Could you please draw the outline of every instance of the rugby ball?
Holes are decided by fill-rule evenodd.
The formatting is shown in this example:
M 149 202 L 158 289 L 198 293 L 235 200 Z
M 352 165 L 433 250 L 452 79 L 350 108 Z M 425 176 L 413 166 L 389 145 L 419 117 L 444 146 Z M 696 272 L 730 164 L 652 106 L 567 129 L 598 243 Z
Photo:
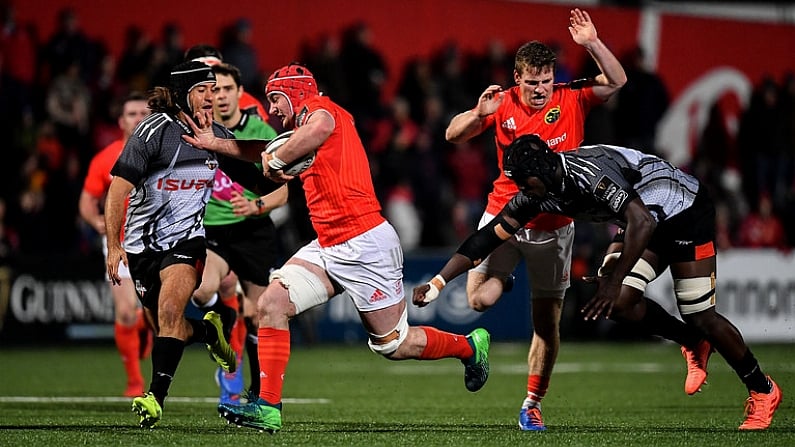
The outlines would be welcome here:
M 313 164 L 317 152 L 313 150 L 304 156 L 288 164 L 281 169 L 287 175 L 295 176 L 301 174 Z M 269 154 L 274 152 L 290 138 L 294 131 L 290 130 L 280 134 L 270 141 L 266 147 L 265 152 Z

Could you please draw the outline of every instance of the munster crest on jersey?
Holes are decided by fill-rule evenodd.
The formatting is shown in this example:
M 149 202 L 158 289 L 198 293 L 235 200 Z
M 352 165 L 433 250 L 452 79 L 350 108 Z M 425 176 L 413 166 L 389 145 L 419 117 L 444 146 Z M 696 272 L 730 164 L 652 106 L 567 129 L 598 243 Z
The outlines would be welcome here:
M 556 106 L 551 109 L 545 114 L 544 119 L 545 123 L 547 124 L 551 124 L 557 121 L 560 117 L 561 111 L 560 106 Z

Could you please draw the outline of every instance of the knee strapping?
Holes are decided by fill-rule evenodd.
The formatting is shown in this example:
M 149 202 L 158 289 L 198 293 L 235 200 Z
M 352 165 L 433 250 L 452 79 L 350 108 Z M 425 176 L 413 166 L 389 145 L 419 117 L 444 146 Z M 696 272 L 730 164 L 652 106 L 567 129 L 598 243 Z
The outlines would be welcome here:
M 407 337 L 409 329 L 407 318 L 407 309 L 404 310 L 397 325 L 392 331 L 382 335 L 369 333 L 368 345 L 372 352 L 386 356 L 393 354 Z
M 714 277 L 705 277 L 678 279 L 674 279 L 674 286 L 676 299 L 680 314 L 685 315 L 700 312 L 715 306 L 716 297 L 715 290 L 715 281 Z
M 640 258 L 633 267 L 628 275 L 623 279 L 622 284 L 633 288 L 644 293 L 648 284 L 656 278 L 656 273 L 653 267 L 644 259 Z M 621 253 L 618 252 L 608 254 L 604 257 L 603 262 L 598 271 L 598 276 L 607 276 L 613 269 L 616 262 Z
M 329 296 L 320 278 L 305 268 L 301 266 L 293 264 L 287 264 L 271 273 L 269 277 L 269 281 L 279 279 L 282 284 L 288 291 L 289 298 L 296 308 L 296 315 L 310 308 L 328 301 Z

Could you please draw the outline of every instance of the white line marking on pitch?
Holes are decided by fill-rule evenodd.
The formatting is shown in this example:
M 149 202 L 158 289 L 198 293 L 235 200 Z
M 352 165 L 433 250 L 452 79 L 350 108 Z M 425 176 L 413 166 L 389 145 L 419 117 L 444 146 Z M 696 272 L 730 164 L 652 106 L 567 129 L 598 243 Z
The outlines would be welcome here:
M 101 396 L 76 396 L 70 397 L 66 396 L 62 397 L 32 396 L 0 396 L 0 402 L 9 403 L 86 403 L 109 402 L 130 402 L 132 398 L 123 397 Z M 218 403 L 218 397 L 170 397 L 167 398 L 169 403 L 177 402 L 182 403 Z M 331 403 L 331 399 L 317 398 L 284 398 L 281 402 L 292 404 L 327 404 Z

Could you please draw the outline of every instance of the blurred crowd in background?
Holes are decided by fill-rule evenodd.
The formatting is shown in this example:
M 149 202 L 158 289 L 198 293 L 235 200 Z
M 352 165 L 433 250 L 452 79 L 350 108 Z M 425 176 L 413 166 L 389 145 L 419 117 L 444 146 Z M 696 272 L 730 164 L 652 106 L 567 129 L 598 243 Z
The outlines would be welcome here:
M 0 195 L 0 263 L 21 256 L 60 253 L 79 256 L 101 254 L 100 237 L 78 217 L 77 203 L 90 158 L 120 135 L 118 127 L 119 100 L 132 90 L 145 92 L 157 85 L 167 85 L 170 68 L 182 61 L 186 48 L 199 43 L 216 44 L 226 61 L 242 69 L 244 89 L 261 99 L 264 78 L 262 57 L 251 43 L 251 23 L 242 18 L 219 31 L 218 42 L 185 42 L 178 24 L 165 25 L 160 36 L 149 36 L 134 25 L 125 30 L 126 45 L 120 57 L 112 56 L 102 41 L 94 41 L 81 32 L 79 17 L 70 8 L 57 12 L 59 27 L 51 36 L 40 36 L 34 26 L 15 22 L 12 9 L 0 10 L 0 125 L 4 137 Z M 481 53 L 465 53 L 452 41 L 431 56 L 413 59 L 396 71 L 389 71 L 366 23 L 354 23 L 337 35 L 326 35 L 307 42 L 294 59 L 307 65 L 316 77 L 321 90 L 352 112 L 370 156 L 373 178 L 387 218 L 395 225 L 407 252 L 454 247 L 473 230 L 485 206 L 485 198 L 497 170 L 491 133 L 457 146 L 446 142 L 443 133 L 452 116 L 475 106 L 478 96 L 488 84 L 513 85 L 513 49 L 496 39 Z M 733 105 L 716 102 L 707 127 L 696 137 L 698 150 L 687 168 L 711 188 L 718 207 L 719 248 L 766 247 L 787 250 L 795 243 L 795 184 L 793 177 L 795 154 L 795 77 L 791 74 L 781 79 L 767 78 L 755 87 L 749 105 L 732 121 L 725 112 Z M 644 52 L 639 48 L 619 55 L 630 80 L 614 100 L 592 111 L 586 125 L 586 143 L 618 144 L 655 153 L 655 130 L 670 103 L 664 80 L 644 67 Z M 573 277 L 591 271 L 615 228 L 578 223 Z M 598 74 L 587 54 L 569 55 L 552 41 L 547 43 L 558 48 L 557 83 Z M 287 241 L 302 241 L 313 237 L 301 204 L 300 184 L 294 181 L 289 219 L 281 228 Z M 388 80 L 395 81 L 395 93 L 384 91 Z M 268 61 L 267 66 L 278 66 L 291 61 Z M 284 246 L 287 255 L 296 247 Z

